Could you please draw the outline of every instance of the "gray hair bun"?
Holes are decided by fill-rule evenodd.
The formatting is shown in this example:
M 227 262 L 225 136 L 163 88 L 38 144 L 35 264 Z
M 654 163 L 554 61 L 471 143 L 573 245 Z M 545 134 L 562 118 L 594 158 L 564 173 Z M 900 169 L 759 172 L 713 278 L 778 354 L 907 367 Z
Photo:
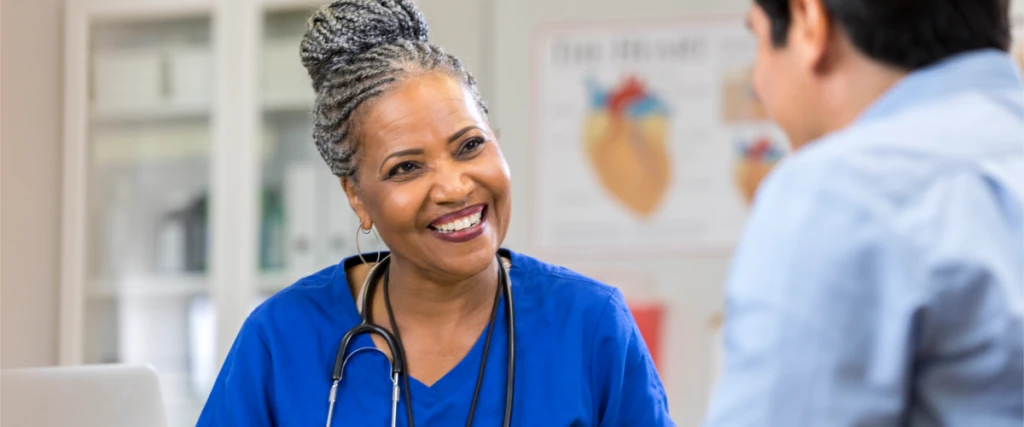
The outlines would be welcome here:
M 359 55 L 377 47 L 396 43 L 401 41 L 428 42 L 428 26 L 421 12 L 407 0 L 338 0 L 315 11 L 308 22 L 307 32 L 301 44 L 301 60 L 313 81 L 313 86 L 317 90 L 334 70 L 349 64 Z
M 339 0 L 315 12 L 308 22 L 308 28 L 301 45 L 301 59 L 313 81 L 316 97 L 313 107 L 313 139 L 320 154 L 336 176 L 356 178 L 359 127 L 358 110 L 360 106 L 385 93 L 390 88 L 417 73 L 437 71 L 446 73 L 460 82 L 472 96 L 483 114 L 487 115 L 487 109 L 477 89 L 475 80 L 458 59 L 428 42 L 427 25 L 421 13 L 409 0 Z

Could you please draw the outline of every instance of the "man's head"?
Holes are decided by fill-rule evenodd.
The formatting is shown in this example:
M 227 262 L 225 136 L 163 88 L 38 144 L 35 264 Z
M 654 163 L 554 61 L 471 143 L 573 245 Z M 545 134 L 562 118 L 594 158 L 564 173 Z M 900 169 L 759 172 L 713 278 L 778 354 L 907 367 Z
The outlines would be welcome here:
M 758 50 L 754 73 L 755 88 L 775 121 L 786 131 L 796 148 L 847 125 L 886 90 L 908 72 L 931 65 L 958 54 L 975 50 L 992 48 L 1007 51 L 1010 41 L 1009 0 L 755 0 L 748 17 L 748 24 L 758 40 Z

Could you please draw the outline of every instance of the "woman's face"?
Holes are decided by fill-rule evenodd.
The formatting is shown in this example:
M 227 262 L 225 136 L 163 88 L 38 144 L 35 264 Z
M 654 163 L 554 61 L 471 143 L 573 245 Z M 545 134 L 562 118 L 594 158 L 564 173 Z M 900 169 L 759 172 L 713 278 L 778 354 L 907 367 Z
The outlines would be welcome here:
M 490 126 L 471 95 L 461 84 L 446 74 L 433 72 L 412 77 L 365 105 L 357 119 L 359 149 L 356 182 L 350 179 L 341 180 L 347 195 L 364 228 L 373 224 L 395 256 L 441 277 L 457 279 L 475 275 L 490 266 L 507 232 L 511 211 L 509 169 Z

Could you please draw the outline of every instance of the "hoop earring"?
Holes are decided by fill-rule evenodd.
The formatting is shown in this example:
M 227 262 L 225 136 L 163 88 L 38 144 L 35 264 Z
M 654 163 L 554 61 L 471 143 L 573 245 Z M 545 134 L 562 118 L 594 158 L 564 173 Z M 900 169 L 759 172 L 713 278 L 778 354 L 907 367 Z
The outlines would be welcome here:
M 375 228 L 371 224 L 371 228 L 368 230 L 363 230 L 360 223 L 357 227 L 357 231 L 355 241 L 358 256 L 363 264 L 367 264 L 367 262 L 363 256 L 363 252 L 362 251 L 359 244 L 359 234 L 370 234 L 371 232 L 374 234 L 377 245 L 377 256 L 376 263 L 380 263 L 381 259 L 381 240 Z

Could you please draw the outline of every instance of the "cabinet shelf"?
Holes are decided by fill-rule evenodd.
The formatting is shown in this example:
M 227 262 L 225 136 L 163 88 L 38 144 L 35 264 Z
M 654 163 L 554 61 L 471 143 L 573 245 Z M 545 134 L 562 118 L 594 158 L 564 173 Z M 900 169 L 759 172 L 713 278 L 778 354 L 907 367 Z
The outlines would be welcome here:
M 207 120 L 211 112 L 210 104 L 167 104 L 135 107 L 111 107 L 95 106 L 91 114 L 92 124 L 103 125 L 136 124 L 150 122 L 158 122 L 178 120 Z M 270 112 L 311 112 L 313 103 L 315 99 L 313 94 L 296 94 L 284 96 L 268 96 L 262 103 L 263 110 Z
M 93 130 L 91 137 L 93 146 L 91 156 L 97 166 L 135 165 L 182 160 L 206 160 L 210 155 L 210 128 L 204 123 L 192 123 L 188 124 L 159 122 L 152 122 L 143 127 L 115 127 Z
M 268 96 L 262 101 L 262 106 L 265 112 L 312 112 L 312 107 L 316 97 L 311 93 L 307 94 L 293 94 L 285 96 Z
M 174 298 L 200 296 L 208 293 L 207 280 L 204 274 L 184 274 L 131 276 L 120 279 L 97 279 L 92 281 L 89 292 L 90 297 L 95 298 Z
M 206 276 L 199 274 L 182 274 L 180 275 L 160 275 L 127 277 L 121 280 L 107 279 L 96 279 L 91 282 L 89 294 L 91 298 L 110 298 L 125 297 L 136 298 L 187 297 L 204 295 L 208 293 Z M 259 277 L 258 291 L 269 294 L 275 293 L 295 283 L 302 275 L 285 271 L 262 272 Z
M 132 124 L 150 122 L 159 122 L 177 120 L 207 120 L 212 112 L 209 104 L 159 104 L 150 106 L 132 107 L 114 107 L 94 106 L 91 115 L 92 123 L 99 125 Z

